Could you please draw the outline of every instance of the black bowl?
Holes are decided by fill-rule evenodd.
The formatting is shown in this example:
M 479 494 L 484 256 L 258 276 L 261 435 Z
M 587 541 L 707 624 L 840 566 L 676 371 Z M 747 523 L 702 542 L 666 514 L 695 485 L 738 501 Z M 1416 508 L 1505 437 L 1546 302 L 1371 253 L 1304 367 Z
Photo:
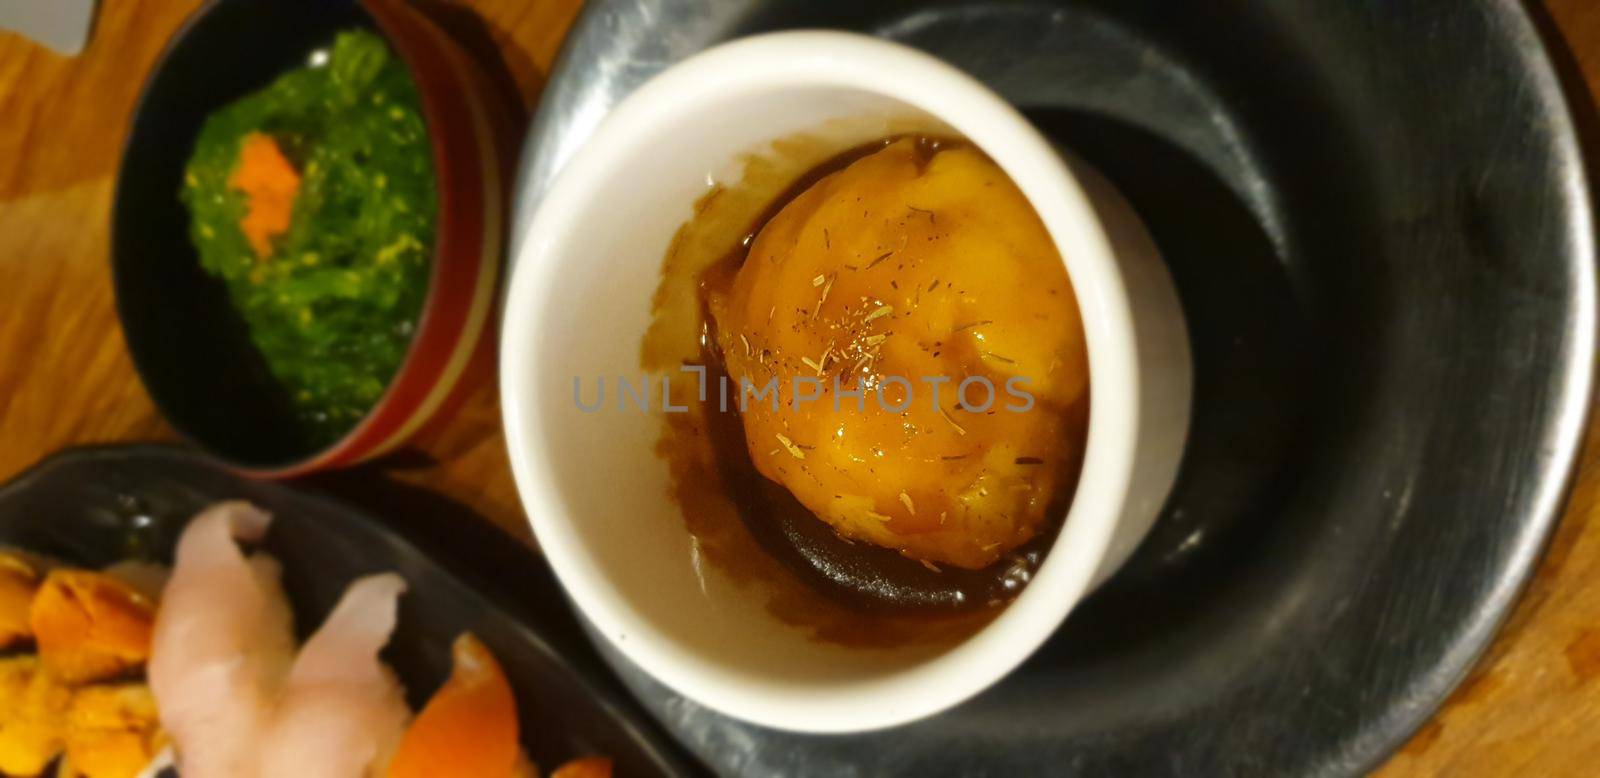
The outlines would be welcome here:
M 189 214 L 179 199 L 184 170 L 203 122 L 212 112 L 271 83 L 284 72 L 304 65 L 311 51 L 330 45 L 338 31 L 356 27 L 373 29 L 372 19 L 353 2 L 212 2 L 189 19 L 161 57 L 135 111 L 118 178 L 113 209 L 111 249 L 117 304 L 125 339 L 140 376 L 160 411 L 175 428 L 225 459 L 249 466 L 267 466 L 291 461 L 307 454 L 292 422 L 292 412 L 230 302 L 222 282 L 203 272 L 189 237 Z
M 118 310 L 132 360 L 157 407 L 177 430 L 226 463 L 254 475 L 282 477 L 358 462 L 393 448 L 432 414 L 447 412 L 475 381 L 486 377 L 490 315 L 499 269 L 501 239 L 495 214 L 503 207 L 504 191 L 485 170 L 510 158 L 508 104 L 492 87 L 480 64 L 428 18 L 398 0 L 212 0 L 198 9 L 173 37 L 146 84 L 133 117 L 115 193 L 111 250 Z M 354 28 L 370 30 L 385 38 L 397 58 L 408 66 L 418 87 L 438 183 L 439 201 L 429 287 L 408 355 L 381 398 L 362 421 L 337 441 L 322 446 L 302 435 L 286 392 L 272 377 L 220 280 L 205 274 L 189 238 L 189 214 L 179 199 L 185 168 L 207 116 L 266 85 L 330 47 L 338 33 Z M 466 371 L 449 367 L 451 360 L 472 356 Z

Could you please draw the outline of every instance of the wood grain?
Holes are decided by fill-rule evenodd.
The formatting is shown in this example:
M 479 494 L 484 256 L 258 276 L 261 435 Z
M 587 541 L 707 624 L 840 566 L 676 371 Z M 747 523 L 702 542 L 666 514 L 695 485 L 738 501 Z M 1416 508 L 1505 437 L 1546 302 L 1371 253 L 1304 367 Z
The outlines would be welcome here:
M 139 86 L 164 44 L 198 0 L 112 0 L 102 3 L 91 46 L 78 58 L 63 58 L 9 33 L 0 32 L 0 481 L 10 477 L 46 455 L 74 444 L 172 438 L 134 375 L 116 322 L 107 257 L 110 200 L 119 153 Z M 1600 774 L 1600 524 L 1592 520 L 1600 506 L 1600 445 L 1590 445 L 1571 507 L 1540 573 L 1483 663 L 1437 716 L 1378 773 L 1384 776 L 1589 776 Z M 437 491 L 525 539 L 527 533 L 506 460 L 494 387 L 485 384 L 450 423 L 421 437 L 412 452 L 378 468 L 386 475 Z M 580 0 L 473 0 L 427 4 L 455 33 L 477 37 L 525 108 L 532 106 Z M 1548 0 L 1548 12 L 1574 52 L 1593 95 L 1600 95 L 1600 4 L 1590 0 Z

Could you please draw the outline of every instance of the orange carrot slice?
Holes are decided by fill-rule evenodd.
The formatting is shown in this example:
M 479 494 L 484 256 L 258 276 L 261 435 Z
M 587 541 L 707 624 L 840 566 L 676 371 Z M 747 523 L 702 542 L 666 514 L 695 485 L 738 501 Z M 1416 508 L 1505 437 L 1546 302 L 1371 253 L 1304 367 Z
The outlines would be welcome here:
M 453 646 L 453 668 L 451 677 L 434 695 L 407 730 L 389 766 L 388 778 L 512 778 L 520 757 L 518 718 L 512 690 L 493 654 L 471 633 L 459 636 Z
M 273 139 L 264 133 L 253 132 L 244 137 L 238 164 L 229 179 L 229 188 L 244 192 L 247 197 L 247 211 L 239 226 L 259 259 L 264 259 L 272 253 L 271 239 L 286 232 L 290 225 L 293 204 L 301 182 L 300 177 Z

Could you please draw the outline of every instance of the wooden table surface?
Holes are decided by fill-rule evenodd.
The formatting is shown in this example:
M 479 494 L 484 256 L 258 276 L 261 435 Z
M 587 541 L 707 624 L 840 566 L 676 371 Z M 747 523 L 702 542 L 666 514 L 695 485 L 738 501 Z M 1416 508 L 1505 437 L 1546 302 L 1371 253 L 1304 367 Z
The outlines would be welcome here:
M 110 201 L 120 148 L 139 87 L 164 43 L 198 0 L 105 0 L 90 45 L 82 56 L 66 59 L 10 33 L 0 32 L 0 481 L 53 452 L 72 445 L 173 438 L 135 377 L 116 322 L 107 256 Z M 1600 522 L 1595 522 L 1600 446 L 1590 446 L 1571 507 L 1540 573 L 1485 661 L 1437 716 L 1379 772 L 1385 776 L 1591 776 L 1600 774 Z M 526 539 L 527 535 L 504 450 L 495 389 L 484 385 L 450 424 L 416 443 L 423 455 L 383 469 L 387 475 L 437 490 Z M 476 16 L 477 30 L 493 41 L 502 69 L 509 73 L 525 109 L 535 104 L 544 76 L 582 0 L 470 0 L 451 4 L 448 11 Z M 1600 92 L 1600 1 L 1548 0 L 1549 13 L 1577 56 L 1593 95 Z

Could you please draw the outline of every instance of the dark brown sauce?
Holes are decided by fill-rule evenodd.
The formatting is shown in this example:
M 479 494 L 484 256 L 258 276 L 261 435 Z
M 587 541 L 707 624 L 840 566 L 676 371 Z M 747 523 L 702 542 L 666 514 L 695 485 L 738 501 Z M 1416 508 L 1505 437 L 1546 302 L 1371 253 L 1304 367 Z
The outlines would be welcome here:
M 696 215 L 680 232 L 665 262 L 655 324 L 643 350 L 646 367 L 662 369 L 668 349 L 668 329 L 694 326 L 698 361 L 682 356 L 672 359 L 706 366 L 710 401 L 698 404 L 695 392 L 675 387 L 675 401 L 693 403 L 699 413 L 670 418 L 657 451 L 673 464 L 674 493 L 706 559 L 737 579 L 757 579 L 772 587 L 771 611 L 788 622 L 811 628 L 818 638 L 849 645 L 882 646 L 959 639 L 984 625 L 1028 583 L 1057 535 L 1074 490 L 1074 479 L 1065 479 L 1049 515 L 1055 518 L 1032 540 L 993 565 L 980 570 L 927 566 L 887 548 L 845 539 L 803 505 L 785 487 L 761 475 L 749 455 L 742 420 L 735 406 L 719 411 L 718 388 L 725 372 L 704 304 L 708 279 L 737 272 L 758 232 L 791 201 L 820 180 L 906 136 L 894 135 L 829 156 L 787 176 L 787 185 L 771 180 L 782 175 L 782 165 L 750 160 L 744 187 L 734 198 L 722 187 L 711 191 L 696 204 Z M 667 316 L 674 274 L 691 274 L 698 297 L 694 323 L 670 320 L 688 315 Z M 971 146 L 963 140 L 914 134 L 922 164 L 942 149 Z M 720 232 L 727 244 L 718 259 L 696 263 L 681 256 L 715 242 Z M 761 208 L 752 209 L 750 186 L 770 192 Z

